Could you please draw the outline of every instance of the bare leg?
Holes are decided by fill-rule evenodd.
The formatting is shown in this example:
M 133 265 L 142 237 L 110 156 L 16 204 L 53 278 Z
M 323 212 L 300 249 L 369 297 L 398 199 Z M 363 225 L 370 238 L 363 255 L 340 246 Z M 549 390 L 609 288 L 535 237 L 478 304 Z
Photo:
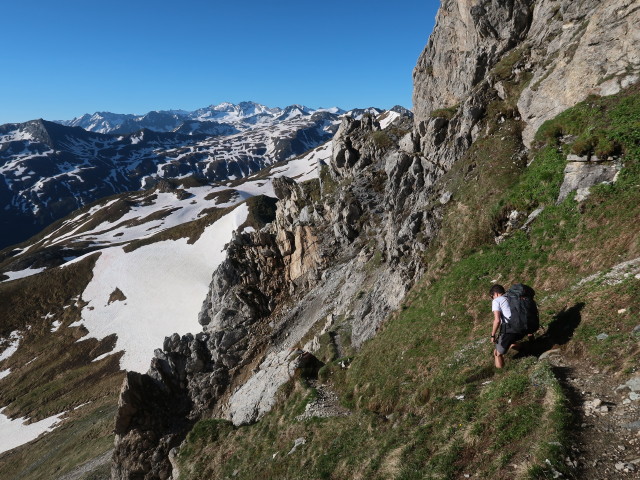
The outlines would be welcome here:
M 501 369 L 499 368 L 503 368 L 504 364 L 504 356 L 496 351 L 498 350 L 494 350 L 495 367 Z

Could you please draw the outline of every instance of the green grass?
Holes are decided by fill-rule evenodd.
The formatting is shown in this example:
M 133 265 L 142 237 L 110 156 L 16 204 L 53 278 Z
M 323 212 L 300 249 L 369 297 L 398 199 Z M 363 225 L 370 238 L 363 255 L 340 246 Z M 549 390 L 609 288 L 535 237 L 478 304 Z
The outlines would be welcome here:
M 565 160 L 564 155 L 553 147 L 546 147 L 538 152 L 531 167 L 527 168 L 519 178 L 517 183 L 511 187 L 497 204 L 498 208 L 507 209 L 515 209 L 529 212 L 541 205 L 553 205 L 557 199 L 564 176 Z
M 601 157 L 619 154 L 637 154 L 639 146 L 637 141 L 640 136 L 640 120 L 637 115 L 640 108 L 640 86 L 636 84 L 620 94 L 608 97 L 599 97 L 593 96 L 562 113 L 555 118 L 544 123 L 536 134 L 536 140 L 540 142 L 547 142 L 558 146 L 561 136 L 569 136 L 576 137 L 570 142 L 563 145 L 563 149 L 580 155 L 594 153 Z
M 393 140 L 386 131 L 381 130 L 377 131 L 371 133 L 371 138 L 373 142 L 378 148 L 383 149 L 387 149 L 394 145 L 394 141 Z
M 437 109 L 433 111 L 428 115 L 433 118 L 444 118 L 448 120 L 452 119 L 458 111 L 460 105 L 456 105 L 445 108 Z
M 330 167 L 327 165 L 321 165 L 319 173 L 319 177 L 321 188 L 321 192 L 322 196 L 332 197 L 338 190 L 339 186 L 338 182 L 334 179 L 330 171 Z

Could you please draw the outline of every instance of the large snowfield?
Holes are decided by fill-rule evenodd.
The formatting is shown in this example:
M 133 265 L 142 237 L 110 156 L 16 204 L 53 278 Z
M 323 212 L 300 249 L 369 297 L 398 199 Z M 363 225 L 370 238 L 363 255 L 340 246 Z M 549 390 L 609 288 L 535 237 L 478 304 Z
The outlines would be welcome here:
M 175 333 L 184 334 L 202 330 L 197 319 L 214 270 L 224 258 L 224 247 L 231 239 L 232 234 L 246 219 L 248 211 L 246 204 L 242 204 L 207 228 L 195 244 L 189 245 L 186 238 L 160 242 L 139 248 L 127 254 L 120 246 L 105 249 L 96 263 L 92 279 L 81 296 L 88 304 L 82 309 L 82 321 L 92 337 L 101 339 L 114 333 L 118 336 L 115 351 L 124 350 L 124 355 L 121 360 L 121 368 L 144 373 L 148 368 L 154 349 L 161 347 L 165 336 Z M 109 297 L 118 288 L 127 299 L 109 303 Z

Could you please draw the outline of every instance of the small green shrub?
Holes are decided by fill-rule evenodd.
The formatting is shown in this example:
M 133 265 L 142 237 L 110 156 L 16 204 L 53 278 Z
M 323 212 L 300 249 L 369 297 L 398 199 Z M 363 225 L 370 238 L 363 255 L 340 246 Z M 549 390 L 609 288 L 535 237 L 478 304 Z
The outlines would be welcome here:
M 371 138 L 373 142 L 377 147 L 381 149 L 385 149 L 389 148 L 393 145 L 393 141 L 390 137 L 386 131 L 379 130 L 372 133 Z
M 616 141 L 606 137 L 601 137 L 598 141 L 597 145 L 594 150 L 595 155 L 600 159 L 605 159 L 611 156 L 618 154 L 620 150 L 620 148 Z
M 459 108 L 459 104 L 457 104 L 452 106 L 435 110 L 429 113 L 430 117 L 435 118 L 442 118 L 450 120 L 454 117 L 457 112 Z
M 581 156 L 590 154 L 593 151 L 594 145 L 596 141 L 594 137 L 589 136 L 589 137 L 578 138 L 573 144 L 571 148 L 572 152 L 577 155 Z

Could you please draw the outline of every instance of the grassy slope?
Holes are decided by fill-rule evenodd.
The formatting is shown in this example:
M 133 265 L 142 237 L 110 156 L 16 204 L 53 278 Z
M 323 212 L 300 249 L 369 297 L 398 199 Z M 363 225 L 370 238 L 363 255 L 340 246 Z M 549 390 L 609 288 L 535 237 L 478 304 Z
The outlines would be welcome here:
M 483 478 L 553 478 L 545 460 L 550 459 L 557 470 L 563 471 L 562 453 L 568 443 L 572 422 L 564 394 L 549 365 L 533 356 L 553 347 L 561 347 L 565 355 L 577 357 L 625 379 L 640 361 L 640 348 L 630 334 L 640 310 L 640 281 L 632 276 L 613 286 L 599 278 L 578 286 L 578 280 L 640 255 L 639 203 L 640 173 L 640 97 L 637 85 L 619 95 L 600 99 L 590 98 L 541 128 L 534 160 L 528 168 L 509 151 L 519 130 L 516 121 L 509 118 L 473 147 L 445 180 L 454 195 L 439 237 L 428 256 L 429 268 L 422 283 L 414 289 L 402 310 L 388 320 L 381 332 L 355 355 L 348 370 L 341 369 L 336 360 L 321 372 L 321 378 L 333 384 L 344 404 L 354 412 L 348 417 L 295 421 L 315 392 L 301 380 L 292 381 L 282 389 L 278 406 L 255 425 L 234 428 L 224 421 L 208 420 L 198 423 L 180 452 L 181 478 L 254 478 L 257 470 L 263 478 L 455 478 L 467 472 Z M 495 280 L 507 284 L 520 280 L 536 287 L 545 333 L 526 345 L 524 355 L 508 357 L 506 369 L 497 372 L 492 366 L 488 288 Z M 587 200 L 578 205 L 572 197 L 555 206 L 567 153 L 583 148 L 585 137 L 594 150 L 600 143 L 623 154 L 624 168 L 615 184 L 595 187 Z M 493 241 L 493 231 L 507 212 L 515 208 L 528 213 L 538 206 L 546 207 L 528 232 L 518 231 L 498 246 Z M 296 438 L 304 437 L 307 442 L 288 456 Z M 609 333 L 607 340 L 597 341 L 596 334 Z M 570 142 L 559 143 L 560 133 Z
M 6 332 L 18 328 L 24 335 L 17 352 L 2 363 L 2 369 L 11 367 L 12 373 L 0 381 L 0 405 L 7 408 L 2 412 L 9 416 L 28 417 L 36 421 L 62 412 L 68 412 L 65 422 L 52 433 L 19 448 L 0 454 L 0 476 L 4 479 L 49 479 L 65 473 L 78 465 L 108 452 L 113 446 L 113 419 L 117 404 L 117 396 L 122 380 L 117 354 L 94 363 L 91 359 L 112 349 L 114 339 L 80 339 L 86 332 L 80 327 L 67 327 L 80 318 L 80 307 L 76 300 L 88 283 L 96 257 L 92 256 L 68 267 L 51 269 L 38 275 L 0 284 L 0 325 Z M 51 319 L 45 318 L 48 313 L 63 324 L 57 331 L 51 332 Z

